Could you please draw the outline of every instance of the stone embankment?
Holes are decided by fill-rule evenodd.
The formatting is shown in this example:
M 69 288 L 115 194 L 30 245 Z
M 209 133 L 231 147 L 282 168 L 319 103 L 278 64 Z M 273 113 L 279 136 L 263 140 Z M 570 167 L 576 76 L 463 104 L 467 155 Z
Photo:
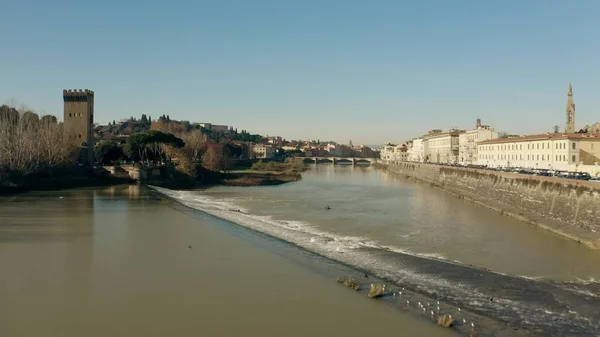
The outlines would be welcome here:
M 460 197 L 511 216 L 528 223 L 533 224 L 580 242 L 594 249 L 600 249 L 600 183 L 539 176 L 531 176 L 514 173 L 416 163 L 402 163 L 400 164 L 383 164 L 379 166 L 400 175 L 426 183 Z

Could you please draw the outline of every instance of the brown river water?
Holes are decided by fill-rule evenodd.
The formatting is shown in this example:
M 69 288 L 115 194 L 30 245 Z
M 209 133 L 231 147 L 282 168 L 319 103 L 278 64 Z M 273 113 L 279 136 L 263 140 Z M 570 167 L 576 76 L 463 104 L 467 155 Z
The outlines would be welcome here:
M 191 335 L 222 336 L 355 336 L 367 334 L 375 336 L 415 336 L 470 335 L 472 322 L 477 336 L 598 336 L 600 319 L 600 254 L 566 239 L 422 185 L 371 168 L 317 165 L 305 173 L 301 182 L 281 186 L 246 188 L 217 187 L 199 191 L 148 190 L 137 186 L 27 194 L 0 202 L 0 296 L 7 301 L 0 301 L 0 336 L 138 336 Z M 339 275 L 350 275 L 366 283 L 382 281 L 397 294 L 375 302 L 334 282 Z M 445 312 L 468 324 L 448 331 L 433 325 L 430 311 L 436 316 Z
M 121 186 L 104 189 L 87 189 L 27 194 L 0 200 L 0 337 L 50 336 L 144 336 L 389 336 L 453 336 L 450 331 L 439 328 L 425 320 L 419 320 L 404 312 L 392 309 L 383 301 L 368 300 L 364 295 L 340 286 L 332 276 L 352 272 L 339 265 L 313 259 L 310 254 L 239 229 L 224 221 L 199 212 L 193 212 L 137 186 Z

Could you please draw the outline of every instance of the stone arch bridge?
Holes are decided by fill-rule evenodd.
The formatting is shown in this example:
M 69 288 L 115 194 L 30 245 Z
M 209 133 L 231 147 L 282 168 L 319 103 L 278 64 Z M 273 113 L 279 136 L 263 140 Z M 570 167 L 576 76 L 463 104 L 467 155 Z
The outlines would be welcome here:
M 371 158 L 365 158 L 343 157 L 304 157 L 303 160 L 306 163 L 323 164 L 327 163 L 328 164 L 332 164 L 363 165 L 369 165 L 375 162 L 375 159 Z

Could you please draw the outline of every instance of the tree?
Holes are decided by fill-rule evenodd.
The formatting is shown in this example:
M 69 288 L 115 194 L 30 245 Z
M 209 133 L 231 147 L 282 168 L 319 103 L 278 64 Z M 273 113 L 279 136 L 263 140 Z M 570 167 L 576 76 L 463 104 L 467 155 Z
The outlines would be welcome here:
M 152 159 L 159 157 L 164 153 L 163 148 L 159 145 L 165 145 L 176 148 L 182 148 L 185 144 L 183 140 L 170 133 L 166 133 L 158 130 L 149 130 L 143 132 L 134 134 L 129 137 L 123 150 L 127 156 L 133 160 L 147 161 L 149 165 L 150 155 L 152 155 Z
M 202 166 L 207 169 L 212 170 L 214 171 L 219 169 L 218 160 L 218 156 L 216 152 L 214 147 L 209 147 L 204 153 L 202 156 Z
M 123 149 L 113 142 L 109 141 L 102 141 L 96 145 L 94 150 L 96 159 L 100 164 L 106 165 L 114 162 L 123 158 L 124 154 Z

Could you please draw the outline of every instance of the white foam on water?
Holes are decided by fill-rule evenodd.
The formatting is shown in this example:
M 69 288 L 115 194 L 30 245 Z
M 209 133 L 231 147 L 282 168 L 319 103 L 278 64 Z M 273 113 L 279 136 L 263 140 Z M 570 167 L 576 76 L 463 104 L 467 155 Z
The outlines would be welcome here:
M 449 261 L 446 257 L 433 253 L 416 253 L 397 247 L 389 247 L 363 237 L 342 236 L 321 230 L 306 222 L 274 219 L 269 216 L 263 216 L 251 214 L 245 209 L 235 203 L 237 198 L 219 199 L 204 195 L 198 191 L 179 191 L 152 186 L 149 186 L 155 190 L 178 201 L 184 205 L 253 230 L 264 233 L 343 263 L 349 264 L 369 271 L 378 276 L 401 284 L 407 278 L 420 289 L 436 288 L 437 291 L 456 296 L 468 301 L 471 306 L 489 309 L 488 296 L 475 290 L 451 283 L 443 278 L 432 278 L 412 271 L 407 268 L 400 269 L 395 265 L 379 257 L 374 253 L 358 249 L 363 248 L 371 248 L 390 251 L 422 258 Z M 543 321 L 548 319 L 547 314 L 556 317 L 554 312 L 547 310 L 539 310 L 532 316 L 532 311 L 520 302 L 497 299 L 498 309 L 506 309 L 518 314 L 524 318 L 529 315 L 529 319 L 537 321 Z M 596 282 L 596 280 L 581 280 L 581 282 Z M 538 317 L 541 312 L 546 317 Z M 536 279 L 531 277 L 522 277 L 530 279 Z

